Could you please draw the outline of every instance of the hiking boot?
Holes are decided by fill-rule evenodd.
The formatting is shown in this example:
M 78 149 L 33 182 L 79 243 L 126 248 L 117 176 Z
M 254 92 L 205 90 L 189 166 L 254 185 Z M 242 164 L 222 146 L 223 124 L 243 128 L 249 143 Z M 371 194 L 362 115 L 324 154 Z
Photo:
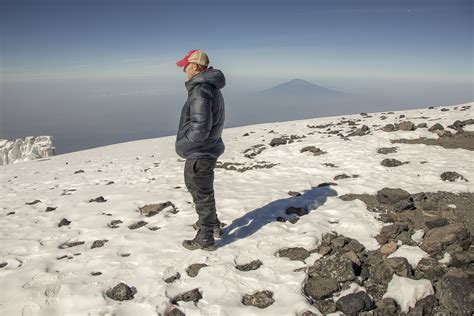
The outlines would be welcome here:
M 222 237 L 223 233 L 222 228 L 220 227 L 226 226 L 219 222 L 218 221 L 218 226 L 215 226 L 213 230 L 213 237 L 217 239 Z M 195 222 L 192 226 L 195 230 L 198 230 L 200 227 L 198 223 L 199 222 Z
M 214 251 L 216 248 L 214 242 L 213 234 L 212 231 L 208 230 L 199 229 L 195 237 L 191 240 L 184 240 L 182 243 L 183 247 L 189 250 L 193 250 L 200 249 L 208 251 Z

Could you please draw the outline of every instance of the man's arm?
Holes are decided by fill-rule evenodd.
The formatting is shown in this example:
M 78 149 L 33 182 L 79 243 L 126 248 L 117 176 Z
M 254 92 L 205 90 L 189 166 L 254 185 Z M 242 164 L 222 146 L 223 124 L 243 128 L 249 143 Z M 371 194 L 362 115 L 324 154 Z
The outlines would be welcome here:
M 205 140 L 209 135 L 211 130 L 213 121 L 212 118 L 212 100 L 210 96 L 206 93 L 201 91 L 196 94 L 197 95 L 191 97 L 189 101 L 190 115 L 191 123 L 190 121 L 189 128 L 186 133 L 186 137 L 192 142 L 201 142 Z

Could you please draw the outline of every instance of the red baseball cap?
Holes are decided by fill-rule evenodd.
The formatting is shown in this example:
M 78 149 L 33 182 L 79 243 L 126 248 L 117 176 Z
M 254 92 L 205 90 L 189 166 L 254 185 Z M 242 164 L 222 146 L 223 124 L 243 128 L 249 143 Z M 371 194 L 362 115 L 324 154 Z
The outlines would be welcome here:
M 194 49 L 196 50 L 191 50 L 180 60 L 175 63 L 179 67 L 183 67 L 187 65 L 192 62 L 205 66 L 208 66 L 209 62 L 209 59 L 206 53 L 199 49 Z

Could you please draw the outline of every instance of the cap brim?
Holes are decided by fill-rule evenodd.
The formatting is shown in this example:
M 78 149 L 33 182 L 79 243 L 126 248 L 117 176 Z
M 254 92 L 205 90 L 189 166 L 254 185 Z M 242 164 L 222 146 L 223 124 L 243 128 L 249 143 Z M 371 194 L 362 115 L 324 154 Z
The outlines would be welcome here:
M 176 65 L 179 67 L 184 67 L 187 63 L 187 61 L 183 59 L 178 61 L 177 60 Z

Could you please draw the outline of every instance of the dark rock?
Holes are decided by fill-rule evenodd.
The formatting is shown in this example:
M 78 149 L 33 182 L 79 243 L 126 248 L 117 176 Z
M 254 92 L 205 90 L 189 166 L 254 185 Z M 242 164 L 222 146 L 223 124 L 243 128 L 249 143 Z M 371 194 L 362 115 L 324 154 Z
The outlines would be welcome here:
M 468 231 L 464 225 L 460 223 L 456 223 L 441 227 L 437 227 L 432 229 L 428 231 L 420 247 L 427 252 L 431 254 L 439 254 L 444 251 L 450 248 L 452 249 L 452 246 L 458 246 L 462 249 L 465 250 L 469 247 L 470 243 L 470 235 Z
M 275 219 L 275 220 L 279 222 L 286 222 L 286 219 L 283 217 L 280 216 Z
M 393 159 L 387 158 L 383 160 L 382 159 L 381 164 L 382 166 L 391 167 L 396 167 L 405 164 L 410 163 L 408 162 L 402 162 L 396 159 Z
M 246 264 L 236 265 L 236 269 L 242 271 L 249 271 L 258 269 L 262 264 L 262 262 L 261 261 L 257 259 L 258 260 L 254 260 L 249 263 Z
M 45 211 L 45 212 L 49 212 L 53 211 L 57 209 L 57 207 L 52 207 L 48 206 Z
M 273 296 L 273 292 L 266 290 L 262 290 L 264 291 L 258 291 L 250 295 L 249 294 L 245 294 L 242 298 L 241 303 L 247 306 L 254 306 L 262 309 L 267 307 L 273 304 L 274 302 Z
M 468 180 L 466 179 L 460 174 L 456 172 L 449 171 L 447 172 L 443 172 L 441 175 L 441 179 L 444 181 L 454 182 L 460 180 L 458 181 L 463 181 L 468 182 Z
M 396 301 L 392 298 L 385 298 L 376 302 L 376 308 L 373 312 L 373 316 L 392 316 L 399 315 L 400 309 L 400 308 Z
M 97 276 L 102 275 L 102 272 L 97 271 L 89 273 L 93 276 Z
M 382 298 L 382 296 L 386 293 L 388 284 L 392 280 L 393 272 L 388 265 L 381 254 L 377 251 L 369 251 L 366 258 L 364 258 L 364 262 L 362 265 L 360 276 L 364 279 L 363 284 L 367 291 L 373 298 L 377 300 Z
M 333 179 L 333 180 L 337 180 L 342 179 L 350 178 L 352 177 L 346 174 L 338 174 L 340 175 L 336 175 Z
M 409 192 L 398 188 L 384 188 L 376 192 L 376 198 L 379 203 L 384 204 L 391 205 L 395 211 L 401 211 L 409 209 L 415 209 L 414 201 Z
M 300 192 L 292 191 L 288 191 L 288 195 L 295 197 L 301 196 L 301 193 Z
M 395 273 L 400 276 L 407 277 L 411 276 L 413 274 L 411 265 L 409 263 L 407 259 L 403 257 L 392 257 L 386 259 L 386 262 L 390 269 Z
M 9 264 L 6 262 L 0 262 L 0 268 L 3 268 L 7 266 Z
M 285 210 L 285 213 L 288 215 L 296 214 L 294 215 L 302 216 L 307 215 L 309 213 L 308 210 L 302 207 L 290 207 Z
M 440 306 L 447 308 L 453 315 L 471 315 L 474 311 L 474 301 L 473 297 L 474 289 L 474 275 L 467 273 L 461 269 L 457 268 L 453 268 L 444 275 L 436 285 L 436 297 L 438 298 Z
M 407 316 L 429 315 L 433 315 L 433 309 L 438 305 L 438 301 L 435 295 L 428 295 L 422 299 L 418 300 L 415 305 L 415 307 L 411 308 L 407 314 Z
M 460 267 L 472 269 L 474 268 L 472 266 L 474 262 L 474 253 L 471 246 L 468 251 L 464 251 L 456 252 L 451 255 L 452 259 L 450 266 L 456 267 Z
M 358 313 L 363 311 L 367 311 L 373 308 L 374 303 L 368 294 L 363 291 L 359 291 L 361 292 L 353 293 L 349 294 L 342 297 L 337 300 L 336 305 L 337 309 L 341 311 L 345 314 L 353 315 L 357 315 Z
M 295 224 L 299 221 L 300 217 L 294 217 L 288 220 L 291 224 Z
M 288 248 L 285 248 L 278 250 L 277 255 L 280 257 L 285 257 L 290 259 L 291 260 L 296 260 L 303 261 L 310 256 L 310 252 L 304 248 L 302 247 L 292 247 Z
M 165 311 L 164 316 L 186 316 L 184 312 L 183 312 L 179 309 L 177 307 L 173 306 L 169 311 Z M 160 315 L 159 313 L 158 315 Z
M 359 128 L 352 132 L 346 135 L 346 137 L 357 136 L 362 136 L 366 135 L 370 133 L 370 130 L 368 126 L 366 125 L 364 125 L 360 128 Z
M 60 222 L 58 223 L 58 227 L 67 226 L 72 222 L 66 219 L 67 218 L 62 218 Z
M 106 239 L 102 240 L 95 240 L 92 245 L 91 248 L 92 249 L 96 248 L 103 247 L 108 240 Z
M 89 203 L 94 202 L 98 202 L 100 203 L 108 201 L 102 196 L 99 196 L 99 197 L 92 199 L 89 200 Z
M 312 152 L 314 156 L 315 155 L 321 155 L 326 153 L 328 153 L 314 146 L 306 146 L 300 150 L 301 153 L 306 152 Z
M 81 169 L 76 171 L 75 170 L 74 174 L 84 173 L 85 171 Z
M 24 204 L 29 205 L 34 205 L 38 203 L 41 203 L 41 201 L 37 199 L 31 202 L 27 202 Z
M 173 304 L 177 304 L 177 302 L 181 301 L 185 302 L 189 302 L 191 301 L 197 303 L 201 298 L 202 300 L 202 295 L 198 288 L 195 288 L 195 289 L 179 294 L 171 299 L 171 303 Z
M 386 124 L 386 125 L 382 127 L 382 130 L 386 132 L 392 132 L 397 130 L 393 124 Z
M 323 313 L 323 315 L 336 312 L 336 305 L 333 301 L 328 299 L 329 300 L 317 300 L 313 302 L 313 306 L 315 306 L 318 310 L 319 312 Z
M 339 282 L 344 282 L 354 280 L 356 277 L 353 262 L 347 258 L 337 253 L 335 253 L 316 260 L 313 266 L 309 267 L 308 271 L 308 275 L 312 277 L 329 277 L 334 279 Z
M 449 221 L 445 218 L 437 218 L 437 219 L 426 221 L 425 220 L 425 224 L 428 229 L 432 229 L 437 227 L 441 227 L 445 226 L 449 224 Z
M 171 208 L 167 211 L 173 213 L 177 210 L 175 205 L 171 202 L 170 201 L 166 201 L 166 202 L 154 204 L 149 204 L 139 208 L 140 213 L 145 216 L 150 217 L 160 213 L 161 212 L 167 208 Z
M 419 123 L 417 126 L 417 128 L 426 128 L 427 127 L 427 123 L 423 122 L 424 123 Z
M 112 220 L 107 226 L 111 228 L 116 228 L 120 227 L 117 225 L 124 222 L 120 220 L 119 220 Z
M 134 298 L 134 296 L 137 292 L 136 288 L 134 287 L 130 287 L 126 284 L 122 282 L 121 282 L 111 289 L 110 288 L 107 292 L 106 290 L 106 295 L 110 298 L 119 301 L 130 300 Z
M 338 250 L 343 248 L 349 241 L 350 240 L 346 237 L 342 236 L 337 236 L 331 240 L 331 248 L 334 250 Z
M 131 230 L 137 229 L 144 226 L 148 224 L 146 221 L 141 220 L 138 222 L 130 225 L 127 227 Z
M 197 264 L 192 264 L 186 269 L 186 273 L 191 277 L 196 277 L 198 274 L 201 268 L 209 266 L 207 264 L 203 263 L 195 263 Z
M 166 278 L 164 280 L 165 283 L 172 283 L 176 280 L 180 279 L 181 278 L 181 274 L 178 272 L 176 272 L 176 274 Z
M 411 131 L 416 129 L 415 125 L 410 121 L 402 121 L 404 122 L 400 122 L 398 126 L 399 128 L 399 130 L 406 131 Z
M 397 152 L 397 147 L 382 147 L 377 149 L 377 153 L 382 154 L 388 154 Z
M 321 300 L 330 297 L 334 293 L 340 290 L 339 283 L 334 279 L 329 277 L 319 276 L 309 276 L 306 281 L 304 285 L 304 290 L 305 294 L 312 298 L 314 300 Z
M 428 127 L 428 131 L 433 132 L 437 131 L 438 130 L 444 130 L 444 128 L 441 124 L 437 123 L 435 124 L 429 128 Z
M 84 241 L 77 241 L 75 242 L 66 242 L 58 246 L 59 249 L 62 249 L 69 248 L 84 244 L 86 242 Z

